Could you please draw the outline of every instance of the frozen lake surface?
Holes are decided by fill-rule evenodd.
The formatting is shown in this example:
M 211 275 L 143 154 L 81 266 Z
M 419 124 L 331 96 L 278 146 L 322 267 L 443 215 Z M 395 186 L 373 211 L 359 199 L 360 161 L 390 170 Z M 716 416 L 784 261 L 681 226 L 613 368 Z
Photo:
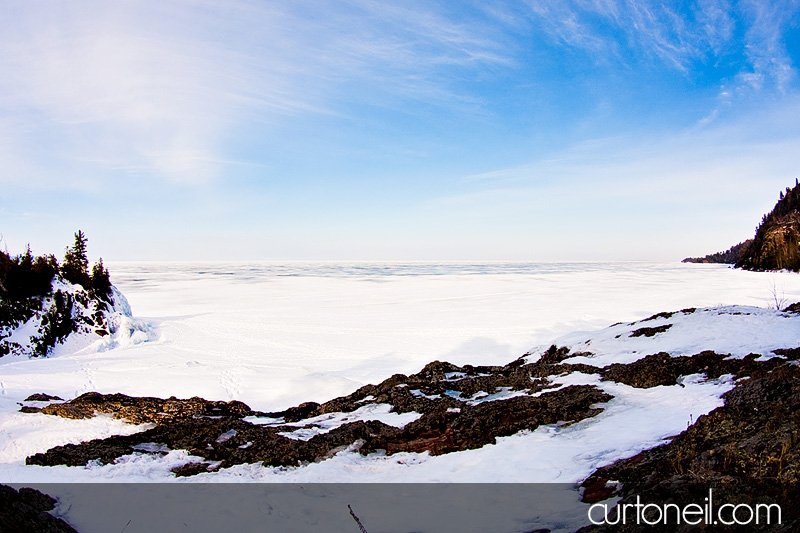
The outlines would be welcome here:
M 239 399 L 260 410 L 277 410 L 306 401 L 322 401 L 348 393 L 365 383 L 375 383 L 395 373 L 414 373 L 431 360 L 445 360 L 458 364 L 504 364 L 569 332 L 602 328 L 616 322 L 640 319 L 658 312 L 686 308 L 737 304 L 768 307 L 774 304 L 773 285 L 778 297 L 788 302 L 800 301 L 800 276 L 788 273 L 753 273 L 716 265 L 690 265 L 678 263 L 292 263 L 111 263 L 112 281 L 126 294 L 135 314 L 153 325 L 159 340 L 127 348 L 127 354 L 98 354 L 97 364 L 89 365 L 93 383 L 75 381 L 75 393 L 93 390 L 143 395 L 203 396 L 210 399 Z M 147 373 L 151 379 L 138 379 L 137 373 Z
M 6 482 L 141 481 L 443 482 L 543 482 L 578 483 L 596 468 L 655 445 L 686 428 L 688 422 L 722 404 L 720 396 L 734 385 L 726 378 L 706 382 L 700 375 L 689 377 L 680 385 L 638 389 L 579 373 L 554 378 L 559 385 L 584 384 L 597 386 L 615 397 L 598 416 L 567 427 L 547 426 L 510 436 L 479 449 L 436 456 L 410 453 L 361 455 L 348 449 L 322 462 L 294 468 L 241 465 L 215 473 L 176 479 L 169 469 L 191 460 L 184 450 L 172 450 L 163 456 L 133 453 L 107 465 L 41 467 L 24 465 L 26 457 L 59 445 L 137 432 L 145 429 L 105 415 L 82 421 L 19 412 L 19 403 L 32 393 L 43 392 L 70 399 L 89 391 L 145 396 L 240 400 L 261 411 L 276 411 L 307 401 L 325 401 L 398 373 L 413 374 L 435 359 L 458 364 L 505 364 L 530 351 L 536 356 L 552 343 L 584 349 L 590 344 L 601 364 L 626 363 L 662 350 L 674 355 L 690 355 L 709 349 L 740 357 L 751 352 L 772 356 L 772 349 L 800 346 L 800 316 L 774 312 L 776 299 L 785 304 L 800 300 L 800 275 L 789 273 L 751 273 L 721 266 L 648 263 L 110 263 L 112 281 L 127 296 L 135 315 L 150 325 L 150 341 L 135 334 L 129 342 L 103 352 L 99 343 L 71 353 L 66 346 L 47 359 L 3 358 L 0 364 L 0 478 Z M 674 328 L 654 337 L 629 337 L 635 321 L 662 312 L 690 308 L 709 308 L 671 318 Z M 351 416 L 395 422 L 387 406 L 373 406 Z M 322 425 L 339 423 L 335 415 Z

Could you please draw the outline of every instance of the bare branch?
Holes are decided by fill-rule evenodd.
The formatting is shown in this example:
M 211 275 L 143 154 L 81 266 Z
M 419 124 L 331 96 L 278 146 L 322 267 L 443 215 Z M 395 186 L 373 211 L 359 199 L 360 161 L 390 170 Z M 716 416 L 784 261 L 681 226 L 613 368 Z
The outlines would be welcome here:
M 368 533 L 357 516 L 355 514 L 350 505 L 348 503 L 348 508 L 351 515 L 358 525 L 361 532 L 362 533 Z

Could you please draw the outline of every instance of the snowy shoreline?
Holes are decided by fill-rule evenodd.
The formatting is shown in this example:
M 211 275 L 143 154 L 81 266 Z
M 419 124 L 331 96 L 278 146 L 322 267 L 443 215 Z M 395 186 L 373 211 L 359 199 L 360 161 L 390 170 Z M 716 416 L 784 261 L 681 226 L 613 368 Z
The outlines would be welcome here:
M 10 432 L 28 430 L 41 436 L 57 428 L 70 443 L 99 438 L 87 453 L 101 453 L 105 442 L 129 449 L 116 458 L 90 459 L 81 466 L 20 466 L 23 455 L 52 445 L 39 440 L 30 440 L 0 469 L 2 482 L 28 485 L 47 490 L 61 502 L 54 512 L 82 531 L 100 531 L 151 501 L 141 496 L 131 483 L 192 482 L 197 488 L 220 483 L 280 482 L 288 488 L 268 493 L 282 502 L 282 525 L 301 531 L 315 531 L 318 525 L 305 522 L 309 512 L 330 512 L 329 506 L 346 496 L 371 510 L 372 523 L 409 522 L 373 500 L 356 497 L 364 483 L 404 483 L 408 489 L 381 489 L 417 507 L 425 506 L 415 494 L 426 492 L 420 483 L 466 483 L 464 490 L 487 496 L 499 493 L 474 484 L 518 482 L 524 485 L 508 485 L 509 498 L 492 513 L 468 522 L 440 522 L 467 531 L 478 522 L 509 531 L 522 522 L 548 526 L 551 531 L 571 532 L 586 524 L 587 489 L 577 486 L 589 477 L 591 490 L 619 487 L 602 477 L 604 471 L 637 454 L 674 442 L 673 437 L 693 429 L 724 404 L 722 396 L 756 375 L 797 365 L 800 343 L 800 314 L 743 305 L 664 312 L 635 322 L 616 324 L 592 333 L 578 332 L 561 337 L 551 349 L 527 355 L 502 367 L 476 367 L 431 363 L 415 376 L 394 376 L 379 386 L 367 386 L 327 404 L 304 404 L 280 413 L 256 413 L 238 402 L 203 402 L 195 397 L 192 420 L 207 419 L 203 431 L 214 428 L 207 458 L 150 438 L 162 423 L 167 436 L 177 431 L 161 418 L 170 413 L 181 413 L 182 400 L 170 399 L 177 407 L 158 405 L 143 410 L 127 397 L 118 398 L 82 395 L 95 401 L 81 411 L 78 403 L 41 398 L 23 403 L 29 412 L 13 414 L 16 424 L 3 423 Z M 388 428 L 390 440 L 428 415 L 458 419 L 467 411 L 509 403 L 519 410 L 522 399 L 567 398 L 575 392 L 593 389 L 606 396 L 589 400 L 589 410 L 575 420 L 541 418 L 546 402 L 533 409 L 536 429 L 516 431 L 461 450 L 452 433 L 426 434 L 399 447 L 363 452 L 363 439 L 334 449 L 323 457 L 294 466 L 267 466 L 261 461 L 226 464 L 207 460 L 225 449 L 242 451 L 258 445 L 252 433 L 275 427 L 278 436 L 298 444 L 319 441 L 343 429 L 365 424 L 373 432 Z M 259 488 L 242 492 L 235 504 L 222 492 L 203 488 L 201 498 L 228 501 L 227 508 L 241 510 L 240 523 L 259 524 Z M 170 493 L 171 508 L 162 510 L 173 522 L 195 514 L 191 490 Z M 101 517 L 94 516 L 99 496 L 86 483 L 123 483 L 104 496 L 118 495 Z M 430 498 L 451 508 L 454 493 L 442 489 Z M 164 526 L 164 519 L 138 520 L 145 530 Z M 529 491 L 541 499 L 535 511 L 523 498 Z M 155 417 L 136 426 L 125 420 L 138 416 Z M 427 525 L 442 519 L 428 509 Z M 303 487 L 307 482 L 319 487 L 310 496 Z M 502 410 L 481 410 L 482 416 L 494 416 Z M 87 436 L 76 439 L 73 430 L 81 428 Z M 356 484 L 345 490 L 329 483 Z M 49 452 L 64 457 L 58 446 Z M 74 404 L 78 411 L 59 409 Z M 64 447 L 67 452 L 86 445 Z
M 542 376 L 547 382 L 545 389 L 494 386 L 489 390 L 472 391 L 466 396 L 443 389 L 446 395 L 428 389 L 408 391 L 418 400 L 446 399 L 454 417 L 458 413 L 457 402 L 465 406 L 512 400 L 521 394 L 535 397 L 571 386 L 590 386 L 609 394 L 613 399 L 601 403 L 599 415 L 566 426 L 545 424 L 534 430 L 496 438 L 496 444 L 442 455 L 408 452 L 359 454 L 357 448 L 348 447 L 321 462 L 312 462 L 300 467 L 265 467 L 258 464 L 241 464 L 195 476 L 198 481 L 246 481 L 319 482 L 397 481 L 414 482 L 437 481 L 483 482 L 490 481 L 555 482 L 578 483 L 599 467 L 656 445 L 685 429 L 689 422 L 723 404 L 720 397 L 735 385 L 726 375 L 706 380 L 703 375 L 685 375 L 673 384 L 639 388 L 587 373 L 587 369 L 631 364 L 653 354 L 664 353 L 680 358 L 711 350 L 737 360 L 754 353 L 762 360 L 779 357 L 774 351 L 800 347 L 800 315 L 744 306 L 732 306 L 661 314 L 638 322 L 614 325 L 591 334 L 573 333 L 555 342 L 569 351 L 562 362 L 581 371 L 558 370 L 557 374 Z M 154 428 L 151 423 L 133 425 L 111 417 L 111 412 L 82 420 L 60 418 L 38 413 L 4 413 L 5 445 L 3 449 L 2 479 L 10 482 L 45 481 L 175 481 L 172 470 L 188 463 L 204 461 L 181 450 L 162 447 L 132 446 L 130 453 L 108 463 L 90 461 L 80 468 L 60 466 L 40 467 L 23 465 L 25 458 L 62 444 L 121 435 L 133 435 Z M 401 429 L 421 416 L 408 408 L 401 417 L 365 391 L 350 410 L 337 413 L 330 408 L 315 412 L 307 406 L 308 415 L 287 422 L 279 414 L 247 418 L 245 422 L 306 429 L 282 429 L 282 437 L 304 440 L 327 433 L 345 423 L 378 420 Z M 456 387 L 468 377 L 462 372 L 445 373 L 441 386 Z M 524 363 L 534 363 L 542 353 L 525 356 Z M 47 403 L 19 402 L 35 409 Z M 249 443 L 232 440 L 245 449 Z M 485 380 L 479 371 L 473 378 Z M 218 443 L 228 440 L 220 433 Z
M 606 368 L 635 365 L 661 352 L 680 362 L 710 350 L 736 361 L 752 353 L 761 364 L 778 364 L 786 358 L 774 352 L 800 347 L 800 316 L 770 309 L 769 281 L 780 287 L 786 300 L 800 300 L 797 274 L 761 275 L 708 266 L 596 264 L 569 272 L 441 274 L 398 276 L 372 271 L 351 276 L 255 276 L 239 272 L 230 265 L 217 267 L 236 274 L 221 276 L 206 268 L 178 268 L 165 277 L 163 265 L 119 271 L 119 284 L 151 334 L 150 341 L 99 351 L 60 352 L 47 359 L 0 358 L 0 483 L 54 484 L 58 498 L 78 497 L 85 483 L 196 485 L 277 482 L 293 487 L 324 483 L 466 483 L 563 484 L 562 497 L 571 502 L 573 519 L 554 531 L 574 531 L 581 517 L 578 485 L 598 469 L 663 444 L 723 404 L 722 396 L 740 382 L 725 373 L 706 380 L 702 371 L 667 378 L 674 380 L 642 388 L 603 377 Z M 210 445 L 246 452 L 256 446 L 246 433 L 272 429 L 283 438 L 305 444 L 319 438 L 335 439 L 347 424 L 386 424 L 385 435 L 411 431 L 423 416 L 425 402 L 447 402 L 438 409 L 453 419 L 474 409 L 505 402 L 530 402 L 547 395 L 570 393 L 586 386 L 614 398 L 590 405 L 588 416 L 574 422 L 554 420 L 498 437 L 482 446 L 440 454 L 433 447 L 460 443 L 444 433 L 395 441 L 393 451 L 358 452 L 361 445 L 343 446 L 319 461 L 308 461 L 299 466 L 265 466 L 257 460 L 216 468 L 220 463 L 158 440 L 138 442 L 139 435 L 158 430 L 153 422 L 132 424 L 108 412 L 80 420 L 18 410 L 25 405 L 31 412 L 55 402 L 24 400 L 32 393 L 47 393 L 71 400 L 91 391 L 163 398 L 199 396 L 225 403 L 240 399 L 256 412 L 240 419 L 238 430 L 220 426 Z M 131 439 L 129 452 L 107 462 L 91 460 L 80 466 L 26 466 L 27 458 L 67 444 L 114 438 Z M 560 365 L 575 365 L 535 379 L 527 391 L 464 365 L 504 367 L 525 352 L 524 365 L 535 363 L 551 344 L 570 350 Z M 303 402 L 325 402 L 382 381 L 396 372 L 408 373 L 408 400 L 418 409 L 398 410 L 375 390 L 366 390 L 344 410 L 308 407 L 290 422 L 280 412 Z M 92 503 L 78 499 L 54 512 L 74 524 L 91 524 Z M 443 370 L 437 382 L 413 384 L 413 376 L 433 360 L 450 361 L 459 368 Z M 180 478 L 172 471 L 191 465 Z M 756 305 L 724 305 L 739 300 Z M 80 531 L 102 531 L 87 525 Z

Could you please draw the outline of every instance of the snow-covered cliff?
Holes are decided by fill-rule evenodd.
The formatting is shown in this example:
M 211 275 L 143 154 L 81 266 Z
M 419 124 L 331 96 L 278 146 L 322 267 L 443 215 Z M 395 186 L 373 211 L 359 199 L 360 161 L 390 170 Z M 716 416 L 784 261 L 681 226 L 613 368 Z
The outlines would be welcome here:
M 122 345 L 139 343 L 148 340 L 151 334 L 146 323 L 133 317 L 129 303 L 123 294 L 113 285 L 109 294 L 105 299 L 80 285 L 70 283 L 57 274 L 52 280 L 50 293 L 44 296 L 33 296 L 26 302 L 27 312 L 11 319 L 0 325 L 0 356 L 33 357 L 53 356 L 88 349 L 102 351 Z

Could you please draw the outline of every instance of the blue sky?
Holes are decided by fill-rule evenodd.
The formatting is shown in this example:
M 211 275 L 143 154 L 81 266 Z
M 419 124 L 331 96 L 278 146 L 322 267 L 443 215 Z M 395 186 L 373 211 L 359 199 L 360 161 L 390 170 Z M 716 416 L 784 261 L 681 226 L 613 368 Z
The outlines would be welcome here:
M 89 253 L 110 260 L 282 260 L 287 259 L 426 260 L 674 260 L 721 250 L 751 236 L 758 221 L 800 173 L 800 3 L 708 0 L 674 3 L 602 0 L 493 2 L 263 1 L 127 1 L 36 2 L 6 1 L 0 24 L 0 228 L 7 251 L 18 254 L 29 241 L 35 253 L 60 252 L 80 227 L 89 237 Z

